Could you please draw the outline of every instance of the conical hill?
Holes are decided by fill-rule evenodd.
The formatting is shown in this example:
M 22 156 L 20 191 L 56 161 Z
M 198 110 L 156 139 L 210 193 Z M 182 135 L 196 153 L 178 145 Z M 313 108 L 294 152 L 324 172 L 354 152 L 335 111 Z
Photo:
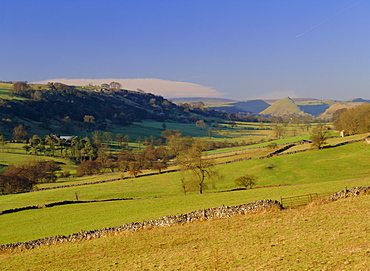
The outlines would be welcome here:
M 287 97 L 282 99 L 278 100 L 269 107 L 261 112 L 260 113 L 260 114 L 271 115 L 279 116 L 286 115 L 291 115 L 304 114 L 304 113 L 294 102 L 291 98 Z

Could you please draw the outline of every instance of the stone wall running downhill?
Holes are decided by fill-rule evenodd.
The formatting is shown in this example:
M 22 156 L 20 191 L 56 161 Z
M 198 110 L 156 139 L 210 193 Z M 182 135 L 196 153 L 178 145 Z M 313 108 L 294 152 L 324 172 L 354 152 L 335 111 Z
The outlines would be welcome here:
M 276 209 L 282 209 L 280 202 L 273 200 L 262 200 L 235 206 L 229 206 L 212 208 L 194 211 L 187 214 L 183 214 L 172 216 L 165 216 L 154 220 L 139 222 L 128 223 L 121 226 L 88 231 L 83 231 L 66 236 L 61 235 L 23 242 L 0 245 L 0 251 L 32 249 L 42 246 L 47 246 L 62 243 L 94 239 L 108 236 L 116 233 L 133 232 L 142 229 L 148 229 L 156 227 L 161 227 L 177 225 L 181 225 L 197 221 L 202 221 L 212 219 L 218 219 L 231 217 L 237 215 L 242 215 L 253 214 Z

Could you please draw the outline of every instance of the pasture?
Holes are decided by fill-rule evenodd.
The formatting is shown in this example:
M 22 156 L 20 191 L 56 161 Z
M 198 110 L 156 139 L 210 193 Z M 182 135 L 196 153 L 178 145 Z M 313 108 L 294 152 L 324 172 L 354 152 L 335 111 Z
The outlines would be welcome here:
M 312 193 L 327 195 L 348 187 L 369 185 L 369 147 L 360 142 L 334 148 L 263 159 L 255 159 L 217 166 L 218 171 L 225 177 L 218 180 L 214 180 L 215 188 L 207 191 L 202 196 L 194 192 L 184 195 L 181 188 L 181 173 L 177 172 L 136 178 L 119 180 L 107 183 L 63 188 L 11 195 L 4 195 L 0 197 L 0 210 L 35 205 L 42 205 L 53 202 L 68 200 L 75 200 L 76 192 L 80 200 L 97 200 L 117 198 L 133 198 L 133 200 L 76 204 L 26 211 L 10 214 L 0 215 L 0 229 L 3 233 L 0 239 L 0 243 L 16 242 L 60 234 L 69 234 L 83 229 L 88 230 L 109 226 L 118 226 L 124 223 L 154 219 L 166 215 L 173 215 L 189 212 L 193 210 L 226 205 L 236 205 L 262 199 L 274 199 L 278 200 L 283 197 Z M 246 174 L 253 174 L 259 179 L 256 188 L 248 190 L 221 192 L 236 189 L 235 179 Z M 107 175 L 100 175 L 95 178 L 109 179 Z M 342 166 L 341 170 L 338 165 Z
M 229 219 L 214 220 L 164 228 L 157 228 L 112 236 L 100 239 L 58 245 L 13 253 L 7 252 L 0 254 L 3 270 L 153 270 L 161 269 L 168 270 L 358 270 L 366 270 L 370 264 L 369 257 L 370 249 L 368 241 L 370 218 L 363 213 L 370 208 L 370 195 L 342 200 L 325 205 L 309 206 L 297 209 L 228 218 Z
M 176 172 L 128 179 L 128 173 L 117 172 L 93 176 L 62 178 L 55 183 L 38 185 L 40 188 L 93 182 L 111 179 L 117 180 L 105 183 L 77 186 L 0 196 L 0 211 L 39 204 L 39 209 L 0 215 L 0 244 L 25 241 L 56 235 L 67 235 L 79 231 L 119 226 L 126 223 L 146 221 L 169 215 L 176 215 L 213 207 L 237 205 L 263 199 L 281 200 L 280 198 L 317 192 L 321 197 L 330 195 L 337 191 L 356 186 L 370 186 L 370 146 L 359 142 L 336 147 L 262 159 L 256 159 L 271 152 L 268 140 L 273 138 L 273 124 L 248 123 L 226 124 L 209 138 L 206 129 L 199 129 L 193 124 L 179 124 L 166 123 L 166 129 L 181 129 L 185 136 L 204 137 L 212 141 L 245 141 L 262 142 L 255 145 L 217 150 L 208 152 L 217 164 L 248 157 L 253 158 L 245 161 L 216 165 L 215 168 L 223 178 L 208 180 L 209 189 L 202 196 L 196 192 L 183 193 L 181 183 L 182 173 Z M 43 268 L 50 270 L 89 270 L 94 269 L 121 270 L 138 269 L 221 270 L 230 269 L 249 270 L 304 269 L 337 269 L 346 266 L 350 270 L 364 268 L 368 262 L 359 260 L 370 252 L 365 243 L 366 230 L 361 232 L 369 220 L 360 214 L 369 207 L 369 195 L 356 199 L 349 199 L 325 205 L 313 206 L 293 210 L 203 222 L 168 228 L 140 231 L 133 234 L 124 234 L 86 242 L 59 245 L 11 254 L 7 252 L 0 254 L 3 270 L 27 269 L 32 270 Z M 66 158 L 27 155 L 22 144 L 12 144 L 5 145 L 0 154 L 0 172 L 6 165 L 26 163 L 34 159 L 56 160 L 64 171 L 76 172 L 76 165 Z M 133 140 L 150 134 L 159 137 L 163 130 L 162 123 L 144 122 L 112 131 L 113 134 L 128 134 Z M 309 133 L 295 125 L 289 123 L 286 127 L 286 138 L 275 141 L 278 145 L 310 138 Z M 259 180 L 253 189 L 241 190 L 235 183 L 236 178 L 252 173 Z M 84 201 L 109 200 L 102 202 L 79 203 L 45 208 L 44 204 L 77 199 Z M 328 139 L 328 144 L 333 146 L 346 141 L 360 139 L 366 135 L 358 135 L 353 137 Z M 296 146 L 286 151 L 309 149 L 310 144 Z M 138 143 L 131 142 L 129 148 L 138 148 Z M 298 131 L 297 137 L 287 137 Z M 323 244 L 326 250 L 319 250 Z
M 20 96 L 11 95 L 9 91 L 13 89 L 13 84 L 1 83 L 0 84 L 0 99 L 13 100 L 24 100 L 27 98 L 18 97 Z

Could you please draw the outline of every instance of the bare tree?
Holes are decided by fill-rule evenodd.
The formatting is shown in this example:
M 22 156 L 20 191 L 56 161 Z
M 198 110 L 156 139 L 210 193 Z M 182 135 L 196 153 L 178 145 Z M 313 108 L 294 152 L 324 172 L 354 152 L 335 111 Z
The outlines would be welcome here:
M 108 85 L 112 88 L 117 89 L 121 89 L 122 88 L 122 84 L 118 82 L 112 82 Z
M 88 129 L 88 130 L 92 130 L 92 129 L 95 125 L 95 117 L 91 115 L 85 115 L 84 118 L 84 122 L 85 122 Z
M 22 141 L 28 139 L 28 134 L 25 130 L 23 126 L 24 125 L 18 125 L 20 126 L 16 126 L 14 129 L 12 137 L 13 137 L 13 140 L 18 141 Z
M 196 121 L 196 127 L 201 129 L 201 130 L 205 128 L 206 128 L 206 124 L 205 124 L 204 120 L 200 120 Z
M 276 125 L 273 127 L 273 131 L 275 139 L 282 139 L 285 132 L 285 130 L 282 126 Z
M 328 127 L 322 124 L 318 124 L 317 126 L 312 129 L 312 134 L 310 138 L 312 141 L 312 146 L 317 149 L 320 149 L 323 145 L 327 143 L 326 140 L 329 136 L 329 131 Z
M 176 160 L 181 169 L 184 174 L 184 176 L 182 180 L 182 184 L 184 192 L 195 190 L 198 190 L 201 195 L 205 189 L 207 189 L 209 184 L 213 185 L 212 180 L 214 178 L 218 178 L 220 177 L 215 170 L 211 160 L 205 159 L 202 153 L 205 149 L 205 141 L 196 138 L 190 148 L 181 151 L 177 156 Z

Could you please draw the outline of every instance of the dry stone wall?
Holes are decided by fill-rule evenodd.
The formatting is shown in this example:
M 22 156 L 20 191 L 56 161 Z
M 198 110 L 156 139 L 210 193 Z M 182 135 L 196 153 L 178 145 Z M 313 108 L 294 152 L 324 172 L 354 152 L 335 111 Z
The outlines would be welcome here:
M 370 194 L 370 186 L 366 186 L 368 187 L 356 187 L 348 189 L 343 190 L 336 193 L 330 196 L 329 199 L 331 201 L 335 201 L 337 200 L 360 195 Z
M 81 186 L 91 185 L 96 184 L 100 184 L 110 182 L 119 181 L 125 179 L 132 179 L 135 177 L 122 177 L 124 178 L 119 178 L 104 180 L 91 182 L 81 183 L 66 185 L 49 187 L 33 189 L 34 190 L 22 191 L 14 194 L 18 194 L 27 193 L 41 191 L 48 190 L 64 188 L 70 187 Z M 170 173 L 175 172 L 180 170 L 176 169 L 173 169 L 175 170 L 169 170 L 163 171 L 160 173 L 153 173 L 141 174 L 140 177 L 157 175 L 165 173 Z M 89 175 L 92 176 L 94 175 Z
M 235 206 L 230 206 L 218 207 L 194 211 L 187 214 L 183 214 L 172 216 L 166 216 L 153 220 L 141 222 L 136 222 L 128 223 L 118 227 L 106 228 L 89 231 L 83 231 L 66 236 L 61 235 L 23 242 L 0 245 L 0 251 L 6 251 L 30 249 L 36 248 L 42 246 L 47 246 L 62 243 L 71 242 L 75 242 L 105 237 L 117 233 L 132 232 L 143 229 L 148 229 L 156 227 L 162 227 L 180 225 L 197 221 L 202 221 L 212 219 L 219 219 L 226 218 L 238 215 L 243 215 L 259 213 L 265 211 L 277 209 L 282 209 L 282 205 L 279 201 L 271 200 L 262 200 Z M 366 187 L 356 187 L 340 191 L 332 195 L 327 199 L 330 201 L 334 201 L 345 198 L 357 196 L 359 195 L 370 194 L 370 186 Z
M 243 215 L 259 213 L 265 211 L 277 209 L 282 209 L 280 202 L 273 200 L 261 200 L 250 203 L 234 206 L 219 207 L 193 211 L 187 214 L 182 214 L 174 216 L 167 216 L 154 220 L 139 222 L 128 223 L 118 227 L 106 228 L 89 231 L 83 231 L 66 236 L 61 235 L 23 242 L 0 245 L 0 251 L 32 249 L 42 246 L 47 246 L 62 243 L 94 239 L 103 237 L 117 233 L 132 232 L 142 229 L 148 229 L 156 227 L 162 227 L 180 225 L 197 221 L 202 221 L 212 219 L 218 219 L 231 217 L 237 215 Z
M 101 202 L 114 201 L 133 200 L 135 199 L 133 198 L 113 198 L 113 199 L 93 200 L 89 200 L 85 201 L 81 200 L 69 201 L 69 200 L 57 202 L 55 202 L 43 205 L 35 205 L 17 208 L 9 209 L 1 211 L 0 210 L 0 215 L 1 215 L 18 212 L 27 210 L 45 208 L 63 205 L 75 204 L 86 203 L 92 203 Z

